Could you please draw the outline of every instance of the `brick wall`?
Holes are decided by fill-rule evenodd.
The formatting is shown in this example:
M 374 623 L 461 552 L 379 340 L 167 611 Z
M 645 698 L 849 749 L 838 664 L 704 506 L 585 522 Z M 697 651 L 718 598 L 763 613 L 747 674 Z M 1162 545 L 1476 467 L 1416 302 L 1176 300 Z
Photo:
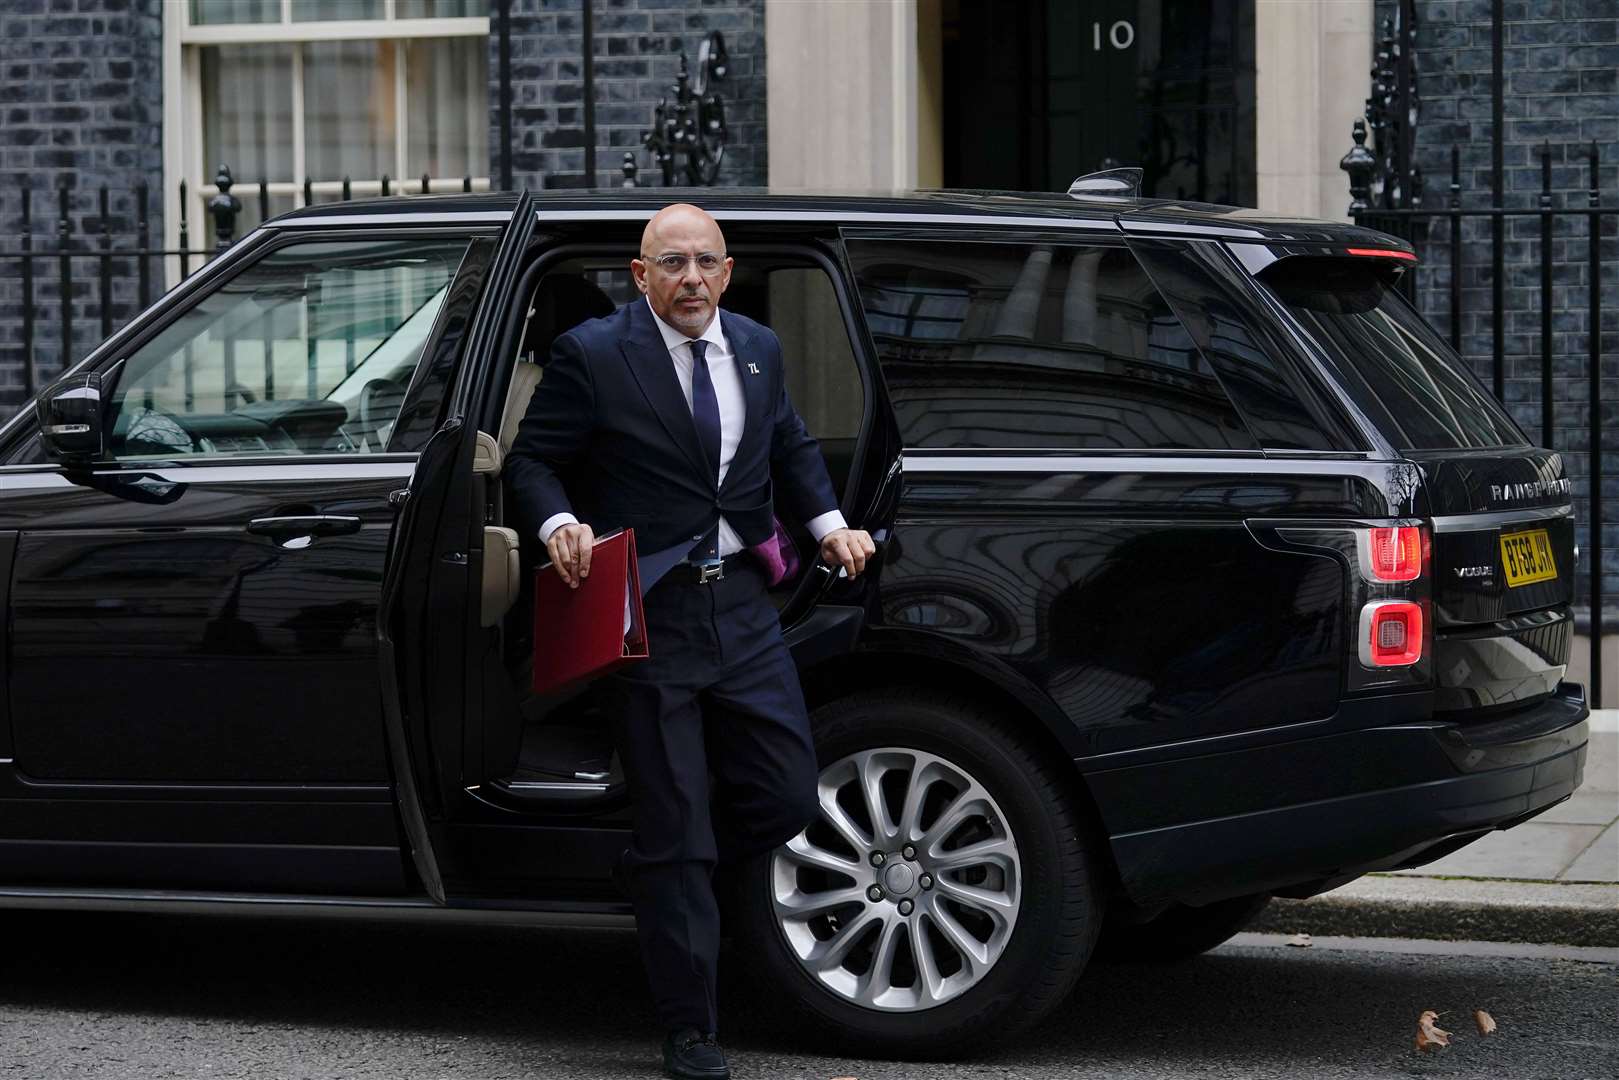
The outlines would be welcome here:
M 22 273 L 19 260 L 5 257 L 20 249 L 22 191 L 30 191 L 35 250 L 58 250 L 59 187 L 70 189 L 68 224 L 74 246 L 89 248 L 100 242 L 99 187 L 110 188 L 110 223 L 114 236 L 127 245 L 135 227 L 134 187 L 143 180 L 151 184 L 152 237 L 161 238 L 162 0 L 5 0 L 0 6 L 0 267 L 0 420 L 11 415 L 26 396 L 22 343 Z M 52 259 L 34 261 L 36 389 L 63 366 L 59 264 Z M 71 311 L 73 338 L 68 360 L 77 360 L 101 340 L 99 265 L 91 258 L 72 262 Z M 114 328 L 126 321 L 139 307 L 132 267 L 122 267 L 114 280 L 110 311 Z
M 724 100 L 730 135 L 719 184 L 758 186 L 766 183 L 764 0 L 595 0 L 594 37 L 598 183 L 617 185 L 624 151 L 635 151 L 642 184 L 661 182 L 640 142 L 660 97 L 671 97 L 682 48 L 694 69 L 699 43 L 712 29 L 722 32 L 731 61 L 727 78 L 713 86 Z M 511 27 L 514 184 L 540 189 L 546 177 L 583 173 L 583 112 L 582 105 L 580 0 L 511 0 Z M 491 113 L 490 176 L 500 177 L 498 17 L 492 16 L 489 60 Z
M 1539 207 L 1542 153 L 1551 154 L 1553 207 L 1586 208 L 1591 141 L 1598 145 L 1603 204 L 1619 207 L 1619 7 L 1614 0 L 1508 0 L 1504 5 L 1504 202 L 1509 208 Z M 1425 178 L 1425 207 L 1448 207 L 1451 146 L 1460 148 L 1462 206 L 1485 207 L 1492 203 L 1492 25 L 1490 0 L 1417 0 L 1417 52 L 1421 115 L 1416 131 L 1417 159 Z M 1589 454 L 1588 367 L 1589 297 L 1587 220 L 1558 217 L 1553 238 L 1554 447 L 1564 454 L 1575 486 L 1579 542 L 1588 551 Z M 1504 390 L 1508 407 L 1533 440 L 1541 440 L 1540 221 L 1532 217 L 1507 221 L 1505 232 Z M 1619 238 L 1614 217 L 1605 219 L 1602 243 L 1603 487 L 1605 625 L 1619 630 Z M 1491 228 L 1487 218 L 1463 222 L 1461 351 L 1488 385 L 1493 367 Z M 1451 255 L 1448 220 L 1437 219 L 1417 242 L 1427 265 L 1418 272 L 1418 302 L 1425 315 L 1445 334 L 1450 326 Z M 1582 614 L 1588 592 L 1588 559 L 1577 574 L 1577 598 Z M 1378 24 L 1394 10 L 1392 0 L 1377 0 Z

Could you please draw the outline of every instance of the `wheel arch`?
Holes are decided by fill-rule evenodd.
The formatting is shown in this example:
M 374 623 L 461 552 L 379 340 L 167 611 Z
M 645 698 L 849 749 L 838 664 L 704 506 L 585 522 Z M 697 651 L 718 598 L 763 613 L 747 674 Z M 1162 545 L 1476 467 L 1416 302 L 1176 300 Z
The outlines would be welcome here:
M 898 636 L 822 662 L 801 673 L 806 703 L 810 709 L 866 691 L 908 689 L 922 695 L 967 698 L 989 706 L 1015 733 L 1026 738 L 1041 756 L 1057 767 L 1064 782 L 1064 790 L 1088 831 L 1089 849 L 1096 854 L 1108 895 L 1118 895 L 1121 879 L 1103 819 L 1088 784 L 1073 762 L 1078 733 L 1052 702 L 1009 672 L 1001 671 L 965 649 L 941 649 L 937 641 L 917 642 Z

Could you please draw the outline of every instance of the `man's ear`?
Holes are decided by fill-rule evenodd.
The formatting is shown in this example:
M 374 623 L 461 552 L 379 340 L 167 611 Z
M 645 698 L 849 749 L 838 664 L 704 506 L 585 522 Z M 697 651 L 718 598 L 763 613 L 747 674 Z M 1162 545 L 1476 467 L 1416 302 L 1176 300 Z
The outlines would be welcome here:
M 641 260 L 632 259 L 631 264 L 632 278 L 639 292 L 643 295 L 647 294 L 648 288 L 646 281 L 646 265 Z

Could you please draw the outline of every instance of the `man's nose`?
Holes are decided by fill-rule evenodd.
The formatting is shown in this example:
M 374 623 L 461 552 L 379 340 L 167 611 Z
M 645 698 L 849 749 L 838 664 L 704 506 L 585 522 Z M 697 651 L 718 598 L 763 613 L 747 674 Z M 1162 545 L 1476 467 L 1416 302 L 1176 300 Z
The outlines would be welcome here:
M 701 286 L 703 279 L 695 258 L 688 257 L 684 264 L 681 277 L 681 284 L 689 289 L 695 289 Z

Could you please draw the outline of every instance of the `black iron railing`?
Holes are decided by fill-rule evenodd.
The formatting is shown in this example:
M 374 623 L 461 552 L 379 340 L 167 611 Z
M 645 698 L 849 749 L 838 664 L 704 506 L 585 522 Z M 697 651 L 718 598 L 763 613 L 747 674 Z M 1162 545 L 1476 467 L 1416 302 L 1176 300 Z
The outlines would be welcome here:
M 1576 601 L 1589 604 L 1591 700 L 1603 704 L 1602 644 L 1605 618 L 1605 525 L 1616 520 L 1604 504 L 1603 362 L 1602 333 L 1604 238 L 1611 244 L 1619 228 L 1619 207 L 1603 205 L 1599 147 L 1544 143 L 1539 152 L 1539 196 L 1513 207 L 1505 177 L 1505 0 L 1491 0 L 1490 161 L 1488 202 L 1461 188 L 1462 147 L 1449 147 L 1450 182 L 1444 207 L 1425 205 L 1420 150 L 1432 165 L 1438 155 L 1419 138 L 1419 34 L 1414 0 L 1394 0 L 1391 17 L 1382 21 L 1365 120 L 1354 123 L 1354 145 L 1340 164 L 1349 176 L 1351 216 L 1358 222 L 1409 240 L 1423 259 L 1401 287 L 1431 321 L 1446 326 L 1453 346 L 1486 376 L 1497 399 L 1537 408 L 1540 443 L 1588 463 L 1584 501 L 1584 581 Z M 1582 156 L 1587 189 L 1560 194 L 1554 190 L 1554 162 L 1576 167 Z M 1557 428 L 1557 411 L 1578 408 L 1584 396 L 1587 443 Z M 1489 343 L 1468 328 L 1468 314 L 1488 315 Z M 1515 302 L 1533 296 L 1539 311 L 1515 311 Z M 1489 290 L 1487 302 L 1475 293 L 1470 313 L 1468 285 Z M 1581 276 L 1587 292 L 1583 323 L 1579 316 Z M 1578 184 L 1564 170 L 1561 187 Z
M 1604 453 L 1602 364 L 1603 238 L 1619 233 L 1619 207 L 1604 206 L 1599 184 L 1601 161 L 1594 141 L 1587 150 L 1588 190 L 1577 196 L 1566 196 L 1561 206 L 1552 187 L 1553 151 L 1548 143 L 1540 153 L 1542 183 L 1536 207 L 1463 207 L 1459 149 L 1452 149 L 1452 172 L 1446 207 L 1370 208 L 1351 210 L 1357 222 L 1411 241 L 1422 260 L 1408 277 L 1404 288 L 1418 302 L 1438 296 L 1448 297 L 1447 327 L 1451 345 L 1464 354 L 1465 281 L 1489 279 L 1494 293 L 1489 376 L 1496 397 L 1506 403 L 1507 372 L 1502 285 L 1506 238 L 1514 221 L 1536 224 L 1534 257 L 1538 265 L 1538 351 L 1528 357 L 1516 356 L 1520 373 L 1525 360 L 1538 368 L 1538 437 L 1541 445 L 1586 458 L 1588 487 L 1585 521 L 1586 595 L 1590 610 L 1590 692 L 1593 703 L 1603 702 L 1601 655 L 1604 603 Z M 1557 362 L 1575 350 L 1556 348 L 1558 334 L 1571 343 L 1583 335 L 1557 320 L 1564 312 L 1558 303 L 1557 269 L 1583 263 L 1587 295 L 1583 329 L 1587 444 L 1571 443 L 1557 424 L 1557 408 L 1581 404 L 1558 392 L 1559 383 L 1577 385 L 1577 380 L 1557 375 Z M 1470 276 L 1469 269 L 1482 261 L 1464 226 L 1467 221 L 1489 220 L 1489 272 Z M 1435 260 L 1433 248 L 1448 249 Z M 1442 280 L 1439 288 L 1429 287 L 1436 277 Z M 1583 260 L 1577 253 L 1583 242 Z

